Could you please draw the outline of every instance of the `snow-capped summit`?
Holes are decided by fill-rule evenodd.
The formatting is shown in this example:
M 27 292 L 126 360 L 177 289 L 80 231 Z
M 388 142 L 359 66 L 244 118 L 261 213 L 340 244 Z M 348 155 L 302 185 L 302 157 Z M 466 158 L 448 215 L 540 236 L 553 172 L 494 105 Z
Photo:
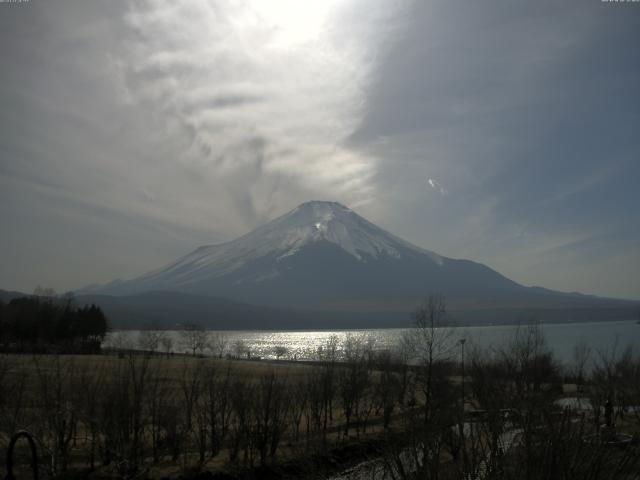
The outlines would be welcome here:
M 400 258 L 403 248 L 431 255 L 435 262 L 441 261 L 438 255 L 416 247 L 374 225 L 345 206 L 337 202 L 321 201 L 310 201 L 300 205 L 293 210 L 245 236 L 238 239 L 244 246 L 259 246 L 262 253 L 266 250 L 279 253 L 279 257 L 295 254 L 303 245 L 324 240 L 338 246 L 359 260 L 366 261 L 368 257 L 375 259 L 382 255 Z
M 142 276 L 134 282 L 162 288 L 177 286 L 184 287 L 204 280 L 223 276 L 238 270 L 260 258 L 272 258 L 276 265 L 282 265 L 284 260 L 299 253 L 303 248 L 324 242 L 334 245 L 361 262 L 378 259 L 382 256 L 400 259 L 408 252 L 429 256 L 436 264 L 442 262 L 442 258 L 436 254 L 414 246 L 376 226 L 340 203 L 324 201 L 310 201 L 300 205 L 291 211 L 235 240 L 223 244 L 204 246 L 166 266 Z M 271 268 L 257 276 L 253 271 L 249 277 L 254 281 L 278 276 L 278 270 Z

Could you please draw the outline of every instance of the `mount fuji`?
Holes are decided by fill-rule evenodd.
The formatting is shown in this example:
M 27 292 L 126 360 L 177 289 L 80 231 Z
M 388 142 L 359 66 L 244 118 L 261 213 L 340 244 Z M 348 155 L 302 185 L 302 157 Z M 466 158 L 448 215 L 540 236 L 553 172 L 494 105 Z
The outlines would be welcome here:
M 258 305 L 273 309 L 292 309 L 309 312 L 340 313 L 343 318 L 348 315 L 407 319 L 409 313 L 425 296 L 436 292 L 445 296 L 448 305 L 459 312 L 481 311 L 500 323 L 493 313 L 496 308 L 509 311 L 528 309 L 563 310 L 566 316 L 566 309 L 610 305 L 613 301 L 582 295 L 557 292 L 537 287 L 524 287 L 482 264 L 467 260 L 452 259 L 414 245 L 376 226 L 345 206 L 334 202 L 312 201 L 303 204 L 286 214 L 232 241 L 216 245 L 203 246 L 165 266 L 128 281 L 115 281 L 102 286 L 88 287 L 76 293 L 84 295 L 138 296 L 151 292 L 169 292 L 187 295 L 191 298 L 214 297 L 242 304 Z

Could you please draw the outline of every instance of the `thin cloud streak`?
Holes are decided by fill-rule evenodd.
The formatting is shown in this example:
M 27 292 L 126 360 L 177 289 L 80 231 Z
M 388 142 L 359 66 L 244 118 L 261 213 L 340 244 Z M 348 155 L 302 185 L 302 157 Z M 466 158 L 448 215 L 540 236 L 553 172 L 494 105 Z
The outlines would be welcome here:
M 127 101 L 162 119 L 163 125 L 172 137 L 184 137 L 185 150 L 175 161 L 195 170 L 238 204 L 248 190 L 257 189 L 256 199 L 250 203 L 253 214 L 250 223 L 271 213 L 272 203 L 263 201 L 261 186 L 270 182 L 278 184 L 279 209 L 293 200 L 285 185 L 292 183 L 304 191 L 360 205 L 371 200 L 370 178 L 375 170 L 375 159 L 353 153 L 341 146 L 360 121 L 363 89 L 371 68 L 364 59 L 379 39 L 366 38 L 344 41 L 351 32 L 336 16 L 337 6 L 314 11 L 286 2 L 265 7 L 263 2 L 248 2 L 211 5 L 207 2 L 173 3 L 149 0 L 125 16 L 133 40 L 124 56 L 114 61 Z M 223 188 L 229 178 L 235 180 L 232 189 Z M 296 21 L 305 23 L 309 31 L 300 28 Z

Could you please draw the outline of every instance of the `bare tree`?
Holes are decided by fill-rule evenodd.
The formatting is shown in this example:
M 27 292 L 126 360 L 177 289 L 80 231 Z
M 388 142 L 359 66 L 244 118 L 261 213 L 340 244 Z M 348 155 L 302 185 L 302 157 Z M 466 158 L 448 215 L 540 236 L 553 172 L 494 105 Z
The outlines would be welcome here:
M 365 393 L 370 381 L 369 357 L 366 337 L 348 334 L 344 339 L 342 352 L 343 354 L 344 366 L 338 370 L 338 385 L 344 418 L 345 422 L 344 427 L 344 434 L 346 438 L 349 434 L 349 430 L 354 417 L 360 421 Z M 357 432 L 359 435 L 359 427 Z
M 429 424 L 434 406 L 434 395 L 437 384 L 441 377 L 442 368 L 451 358 L 456 344 L 453 331 L 448 320 L 444 298 L 440 295 L 432 295 L 417 308 L 414 314 L 415 326 L 403 339 L 408 351 L 412 353 L 413 359 L 419 367 L 417 371 L 417 379 L 424 397 L 424 423 Z
M 278 345 L 274 347 L 273 352 L 276 357 L 277 360 L 279 360 L 283 357 L 288 355 L 289 353 L 289 349 L 284 346 Z
M 633 366 L 632 373 L 629 379 L 630 389 L 631 387 L 632 410 L 637 426 L 640 427 L 640 352 L 637 352 L 635 360 Z
M 251 356 L 251 351 L 249 347 L 243 340 L 239 339 L 234 342 L 233 349 L 236 358 L 241 358 L 246 357 L 248 360 Z
M 160 330 L 151 329 L 147 330 L 143 330 L 139 332 L 137 342 L 140 349 L 153 355 L 159 348 L 163 340 L 167 336 L 165 332 Z
M 580 341 L 573 347 L 573 361 L 571 367 L 570 372 L 576 383 L 578 392 L 582 391 L 583 386 L 585 379 L 586 367 L 590 359 L 592 353 L 591 349 L 584 341 Z
M 134 344 L 131 338 L 130 332 L 124 331 L 115 331 L 108 334 L 105 342 L 107 347 L 115 350 L 121 353 L 126 350 L 130 350 L 134 348 Z
M 296 445 L 300 439 L 300 430 L 303 413 L 306 411 L 307 407 L 308 397 L 307 398 L 308 391 L 304 381 L 299 381 L 291 384 L 289 388 L 290 415 L 290 419 L 294 434 L 294 441 Z
M 87 367 L 83 368 L 79 377 L 79 382 L 77 389 L 80 395 L 79 408 L 80 413 L 79 418 L 83 426 L 89 437 L 89 467 L 92 472 L 95 467 L 95 459 L 99 443 L 99 426 L 100 428 L 99 411 L 100 399 L 103 394 L 103 387 L 106 376 L 104 364 L 101 364 L 96 367 Z
M 81 393 L 77 388 L 77 377 L 78 371 L 73 362 L 61 360 L 61 356 L 55 356 L 52 361 L 44 365 L 39 358 L 34 356 L 33 362 L 36 373 L 36 387 L 39 401 L 36 406 L 42 413 L 43 422 L 39 426 L 38 436 L 41 440 L 41 444 L 50 457 L 50 476 L 56 477 L 65 473 L 68 466 L 71 445 L 78 422 L 78 415 L 77 402 L 72 402 L 72 395 Z
M 149 360 L 146 356 L 141 358 L 130 355 L 128 359 L 128 373 L 130 377 L 130 412 L 129 427 L 131 431 L 131 437 L 130 448 L 128 452 L 128 460 L 130 467 L 133 471 L 137 471 L 137 467 L 143 458 L 145 418 L 144 415 L 144 408 L 148 395 L 147 389 L 148 385 L 149 365 Z
M 459 403 L 454 396 L 455 391 L 450 380 L 451 369 L 450 360 L 455 344 L 453 330 L 449 328 L 444 299 L 439 295 L 432 295 L 419 306 L 414 314 L 415 327 L 402 338 L 402 350 L 409 352 L 410 361 L 414 364 L 415 385 L 420 394 L 415 400 L 415 407 L 411 402 L 406 405 L 401 405 L 401 426 L 403 430 L 403 439 L 401 443 L 396 442 L 394 437 L 389 437 L 385 459 L 388 473 L 394 478 L 438 478 L 441 466 L 441 459 L 446 443 L 451 444 L 452 428 L 460 411 Z
M 289 406 L 286 396 L 287 392 L 286 379 L 278 378 L 275 372 L 271 371 L 262 376 L 255 390 L 255 400 L 253 413 L 255 429 L 253 433 L 255 445 L 260 457 L 260 465 L 265 465 L 268 458 L 273 462 L 282 436 L 287 426 L 287 417 Z
M 326 372 L 319 368 L 310 368 L 301 384 L 304 390 L 303 398 L 306 400 L 306 407 L 303 411 L 304 417 L 306 441 L 306 449 L 309 450 L 312 446 L 312 441 L 316 434 L 321 433 L 322 448 L 326 447 L 326 435 L 328 424 L 329 415 L 327 411 L 329 402 L 325 396 L 329 394 L 326 390 L 327 385 L 326 380 Z
M 233 464 L 239 463 L 239 454 L 243 454 L 242 462 L 245 467 L 253 465 L 253 435 L 252 412 L 254 410 L 255 392 L 255 386 L 248 382 L 237 380 L 231 384 L 230 392 L 230 396 L 232 408 L 232 415 L 229 432 L 229 461 Z
M 160 340 L 160 342 L 164 351 L 167 355 L 168 356 L 173 353 L 173 342 L 174 344 L 173 338 L 169 335 L 171 334 L 165 334 Z
M 201 325 L 193 323 L 186 323 L 180 332 L 181 344 L 184 349 L 191 352 L 193 356 L 195 356 L 202 353 L 208 344 L 209 332 Z
M 9 439 L 8 435 L 17 430 L 18 426 L 25 423 L 24 414 L 26 408 L 27 382 L 31 380 L 29 373 L 30 369 L 22 368 L 21 363 L 10 362 L 10 357 L 0 354 L 0 447 L 8 443 Z
M 172 386 L 167 377 L 162 374 L 162 364 L 156 363 L 149 373 L 148 384 L 148 396 L 144 406 L 145 410 L 145 415 L 148 420 L 148 427 L 151 444 L 153 463 L 157 464 L 160 460 L 162 437 L 163 414 L 166 412 L 167 399 L 171 396 L 172 390 Z
M 230 397 L 231 382 L 233 371 L 230 362 L 222 369 L 215 363 L 209 363 L 203 372 L 205 418 L 208 424 L 208 428 L 210 455 L 213 459 L 221 450 L 229 429 L 231 418 L 232 409 Z
M 375 365 L 377 376 L 374 386 L 374 392 L 377 414 L 382 414 L 383 422 L 383 427 L 385 431 L 389 429 L 392 415 L 397 405 L 399 397 L 398 392 L 401 385 L 400 377 L 397 371 L 400 363 L 389 350 L 385 350 L 376 355 L 375 361 Z
M 227 339 L 223 332 L 216 332 L 209 335 L 208 349 L 211 353 L 213 357 L 221 359 L 224 355 L 227 347 Z
M 590 378 L 590 387 L 588 391 L 588 395 L 593 407 L 595 424 L 599 425 L 601 407 L 608 401 L 615 405 L 615 417 L 623 417 L 625 412 L 637 399 L 633 392 L 634 387 L 635 369 L 633 348 L 629 345 L 623 350 L 619 348 L 617 337 L 610 349 L 598 351 L 594 363 Z

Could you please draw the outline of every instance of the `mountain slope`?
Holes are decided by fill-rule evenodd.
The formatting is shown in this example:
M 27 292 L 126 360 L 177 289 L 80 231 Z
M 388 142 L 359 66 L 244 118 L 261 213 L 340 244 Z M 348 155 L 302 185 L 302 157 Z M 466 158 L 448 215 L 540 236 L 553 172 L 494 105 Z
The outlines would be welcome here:
M 413 245 L 380 228 L 339 203 L 314 201 L 305 203 L 290 212 L 235 240 L 223 244 L 200 247 L 191 253 L 161 268 L 129 281 L 115 281 L 102 287 L 86 289 L 80 293 L 98 293 L 110 295 L 133 295 L 153 291 L 169 291 L 192 295 L 221 297 L 249 304 L 332 312 L 372 312 L 407 313 L 426 295 L 437 292 L 446 296 L 448 304 L 454 309 L 534 308 L 582 308 L 606 304 L 603 299 L 522 286 L 484 265 L 467 260 L 451 259 Z
M 272 279 L 281 275 L 287 268 L 290 259 L 305 253 L 306 249 L 325 243 L 339 249 L 360 263 L 387 258 L 401 259 L 410 256 L 428 257 L 434 265 L 441 263 L 443 258 L 431 252 L 420 249 L 377 227 L 340 204 L 331 202 L 308 202 L 267 224 L 231 242 L 219 245 L 204 246 L 166 266 L 118 287 L 124 291 L 128 289 L 143 290 L 164 287 L 173 289 L 202 291 L 201 284 L 207 284 L 211 279 L 232 275 L 236 283 L 255 282 Z
M 364 301 L 372 295 L 390 297 L 410 297 L 429 291 L 457 294 L 497 294 L 516 291 L 521 287 L 485 266 L 465 260 L 453 260 L 415 246 L 374 225 L 339 203 L 315 201 L 303 204 L 287 214 L 231 242 L 202 247 L 168 265 L 130 281 L 117 281 L 96 290 L 103 293 L 129 294 L 155 290 L 177 291 L 203 295 L 219 295 L 252 302 L 275 304 L 301 304 L 306 305 L 348 300 Z

